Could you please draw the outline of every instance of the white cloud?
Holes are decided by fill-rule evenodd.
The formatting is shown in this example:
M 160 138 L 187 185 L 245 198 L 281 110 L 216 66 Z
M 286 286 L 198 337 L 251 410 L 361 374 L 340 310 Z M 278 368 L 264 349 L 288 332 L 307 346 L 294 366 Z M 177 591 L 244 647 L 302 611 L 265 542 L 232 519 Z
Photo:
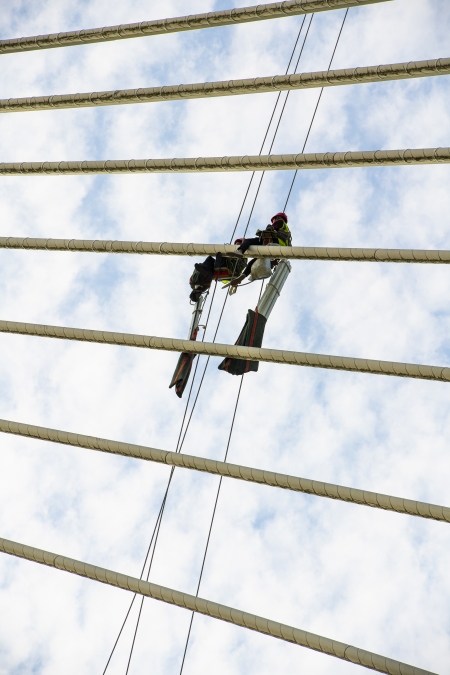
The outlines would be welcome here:
M 446 525 L 224 479 L 200 595 L 442 673 L 449 667 L 448 556 L 450 533 Z M 264 364 L 245 379 L 229 456 L 230 461 L 442 504 L 448 503 L 448 450 L 450 390 L 446 384 Z M 169 474 L 169 468 L 2 434 L 0 482 L 0 535 L 138 576 Z M 447 267 L 327 262 L 297 262 L 268 324 L 264 345 L 326 353 L 447 365 L 450 357 Z M 174 450 L 184 407 L 168 386 L 178 356 L 171 354 L 0 334 L 0 417 Z M 228 242 L 249 180 L 249 174 L 183 176 L 39 177 L 1 178 L 2 235 Z M 11 251 L 1 251 L 0 318 L 178 337 L 186 336 L 190 317 L 188 279 L 194 262 L 189 259 Z M 267 94 L 220 99 L 1 116 L 0 148 L 3 161 L 257 154 L 276 96 Z M 95 90 L 277 74 L 285 69 L 302 17 L 205 31 L 1 57 L 2 97 Z M 288 210 L 296 244 L 346 246 L 449 248 L 449 166 L 299 172 Z M 0 555 L 0 674 L 102 672 L 131 598 L 127 593 Z M 450 126 L 448 78 L 326 89 L 307 148 L 314 151 L 448 145 Z M 333 65 L 343 67 L 448 56 L 450 11 L 445 0 L 399 0 L 350 11 Z M 356 666 L 209 619 L 196 616 L 184 673 L 314 672 L 320 675 L 357 673 Z M 186 592 L 195 592 L 218 482 L 216 478 L 176 470 L 150 579 Z M 1 10 L 2 38 L 128 22 L 239 6 L 237 0 L 110 3 L 103 0 L 52 3 L 17 0 Z M 239 382 L 217 370 L 218 359 L 211 360 L 183 450 L 188 453 L 223 458 Z M 147 600 L 130 671 L 179 672 L 190 613 Z M 300 152 L 319 92 L 292 92 L 273 151 Z M 342 11 L 315 16 L 300 70 L 326 69 L 343 15 Z M 292 174 L 267 173 L 250 226 L 250 234 L 283 206 Z M 259 287 L 242 288 L 227 304 L 217 340 L 234 343 L 248 309 L 256 304 Z M 134 626 L 129 622 L 108 673 L 124 673 Z M 219 289 L 206 338 L 212 338 L 224 297 Z M 255 180 L 238 229 L 242 235 L 256 187 Z

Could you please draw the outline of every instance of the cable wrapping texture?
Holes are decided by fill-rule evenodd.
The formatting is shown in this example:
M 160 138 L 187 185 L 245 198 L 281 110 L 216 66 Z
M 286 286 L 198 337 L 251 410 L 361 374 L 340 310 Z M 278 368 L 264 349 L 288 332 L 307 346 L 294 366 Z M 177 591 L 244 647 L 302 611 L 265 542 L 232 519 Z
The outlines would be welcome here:
M 283 364 L 386 375 L 446 382 L 450 382 L 450 367 L 445 367 L 376 360 L 301 352 L 193 341 L 189 340 L 85 329 L 8 321 L 0 321 L 0 332 L 106 344 L 146 348 L 167 351 L 181 352 L 214 356 L 238 358 Z
M 125 254 L 189 256 L 204 256 L 215 255 L 220 252 L 225 255 L 235 253 L 236 245 L 220 244 L 186 243 L 98 240 L 4 237 L 0 237 L 0 249 L 12 249 L 106 253 Z M 381 262 L 446 264 L 450 264 L 450 250 L 442 250 L 363 248 L 282 246 L 272 245 L 268 246 L 251 246 L 247 253 L 248 257 L 332 261 Z
M 95 43 L 116 40 L 158 35 L 207 28 L 224 26 L 285 17 L 351 7 L 355 7 L 383 2 L 389 0 L 286 0 L 284 1 L 199 14 L 163 19 L 74 31 L 0 40 L 0 54 L 15 53 L 35 50 Z
M 0 432 L 77 447 L 184 468 L 259 484 L 280 488 L 331 499 L 444 522 L 450 523 L 450 508 L 415 500 L 407 499 L 285 474 L 185 454 L 166 451 L 150 447 L 116 441 L 0 419 Z
M 21 112 L 119 105 L 229 96 L 347 85 L 426 77 L 450 74 L 450 57 L 441 59 L 381 65 L 315 72 L 202 83 L 173 85 L 167 86 L 44 96 L 0 99 L 0 113 Z
M 211 601 L 129 576 L 107 569 L 6 539 L 0 537 L 0 552 L 35 562 L 149 597 L 214 618 L 218 619 L 293 643 L 389 675 L 436 675 L 428 671 L 337 641 Z
M 57 175 L 102 174 L 157 173 L 178 173 L 256 171 L 287 170 L 389 166 L 420 165 L 450 163 L 450 147 L 437 148 L 337 152 L 276 155 L 237 156 L 157 159 L 150 159 L 65 161 L 53 162 L 0 162 L 0 175 Z

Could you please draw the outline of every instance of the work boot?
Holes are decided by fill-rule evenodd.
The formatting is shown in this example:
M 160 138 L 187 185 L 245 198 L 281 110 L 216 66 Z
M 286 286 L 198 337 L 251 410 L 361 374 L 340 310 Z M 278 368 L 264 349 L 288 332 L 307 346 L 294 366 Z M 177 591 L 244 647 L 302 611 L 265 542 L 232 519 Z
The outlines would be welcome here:
M 215 270 L 220 269 L 223 265 L 223 254 L 220 252 L 219 251 L 216 255 L 216 257 L 214 267 Z

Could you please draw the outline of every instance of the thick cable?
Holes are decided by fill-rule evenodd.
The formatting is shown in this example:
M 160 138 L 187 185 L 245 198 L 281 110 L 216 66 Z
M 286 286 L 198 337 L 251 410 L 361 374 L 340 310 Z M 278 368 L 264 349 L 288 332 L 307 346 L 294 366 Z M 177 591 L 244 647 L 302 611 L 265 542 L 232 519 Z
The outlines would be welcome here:
M 286 0 L 281 2 L 229 9 L 200 14 L 111 26 L 27 37 L 0 40 L 0 54 L 15 53 L 36 50 L 79 45 L 172 33 L 253 22 L 345 8 L 374 4 L 388 0 Z
M 369 651 L 300 629 L 290 626 L 215 602 L 142 580 L 91 564 L 3 538 L 0 538 L 0 551 L 12 556 L 38 563 L 125 590 L 141 594 L 177 607 L 189 610 L 270 636 L 352 663 L 366 667 L 388 675 L 436 675 L 427 671 Z
M 164 102 L 169 101 L 224 97 L 287 91 L 297 91 L 323 87 L 332 87 L 450 75 L 450 57 L 430 60 L 377 65 L 343 69 L 280 75 L 254 78 L 152 87 L 55 95 L 0 99 L 0 114 L 99 107 Z
M 428 148 L 329 152 L 321 153 L 312 153 L 210 157 L 159 159 L 98 160 L 42 162 L 0 162 L 0 176 L 51 176 L 64 175 L 143 174 L 190 173 L 276 171 L 323 169 L 335 169 L 392 166 L 414 166 L 446 164 L 450 163 L 450 147 Z
M 9 321 L 0 321 L 0 332 L 58 339 L 151 349 L 199 355 L 204 355 L 281 364 L 384 375 L 445 382 L 450 382 L 450 367 L 417 364 L 302 352 L 207 342 L 105 331 Z
M 0 249 L 95 253 L 176 256 L 214 256 L 219 253 L 227 256 L 235 253 L 236 247 L 230 244 L 219 244 L 160 242 L 141 242 L 110 240 L 90 240 L 6 237 L 0 237 Z M 450 250 L 361 248 L 302 246 L 282 246 L 273 244 L 269 245 L 250 246 L 245 255 L 252 258 L 268 258 L 304 260 L 395 263 L 450 264 Z
M 365 506 L 386 511 L 450 523 L 450 507 L 391 495 L 272 471 L 226 462 L 231 435 L 229 437 L 224 461 L 162 450 L 156 448 L 106 439 L 7 420 L 0 419 L 0 432 L 37 440 L 140 460 L 206 473 L 211 475 L 245 481 L 250 483 L 287 490 L 348 503 Z M 141 574 L 142 579 L 150 549 L 150 546 Z M 237 410 L 235 406 L 232 423 L 232 432 Z M 240 385 L 238 395 L 242 389 Z

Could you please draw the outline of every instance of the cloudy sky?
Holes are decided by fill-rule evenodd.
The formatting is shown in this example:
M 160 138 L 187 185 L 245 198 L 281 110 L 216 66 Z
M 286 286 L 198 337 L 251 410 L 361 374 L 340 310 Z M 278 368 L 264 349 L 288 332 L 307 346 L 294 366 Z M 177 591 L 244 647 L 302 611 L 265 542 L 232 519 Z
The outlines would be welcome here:
M 438 672 L 450 674 L 450 527 L 443 524 L 224 479 L 199 595 Z M 229 453 L 230 461 L 381 492 L 449 505 L 450 384 L 264 364 L 245 377 Z M 2 434 L 0 461 L 0 536 L 139 576 L 170 472 L 170 468 Z M 450 278 L 444 266 L 297 261 L 267 326 L 264 345 L 296 350 L 450 366 Z M 177 354 L 1 334 L 0 339 L 0 418 L 175 450 L 185 407 L 168 388 Z M 1 235 L 190 242 L 227 242 L 232 234 L 250 176 L 243 174 L 38 177 L 0 177 Z M 258 153 L 276 98 L 276 93 L 219 99 L 5 115 L 0 120 L 0 161 L 155 158 Z M 195 82 L 284 73 L 303 18 L 295 17 L 246 25 L 94 45 L 1 56 L 1 98 Z M 0 318 L 185 338 L 190 320 L 189 285 L 193 259 L 2 250 L 0 254 Z M 300 171 L 287 209 L 296 245 L 450 248 L 450 166 Z M 132 596 L 126 592 L 4 555 L 0 555 L 0 674 L 64 675 L 103 671 Z M 448 77 L 326 89 L 306 149 L 312 151 L 386 149 L 449 146 L 450 83 Z M 335 68 L 450 56 L 450 8 L 448 0 L 398 0 L 350 10 L 335 57 Z M 353 675 L 360 667 L 197 615 L 183 673 Z M 219 479 L 179 469 L 174 474 L 150 578 L 157 583 L 195 594 Z M 126 4 L 104 0 L 11 0 L 0 8 L 2 38 L 162 18 L 241 5 L 237 0 L 129 0 Z M 179 674 L 190 617 L 189 612 L 146 599 L 129 673 Z M 216 370 L 219 360 L 211 359 L 183 447 L 184 452 L 216 458 L 224 457 L 240 379 Z M 290 94 L 273 152 L 300 153 L 319 91 L 314 91 Z M 315 15 L 300 64 L 301 71 L 326 69 L 344 14 L 342 10 Z M 266 174 L 248 230 L 251 234 L 284 205 L 292 172 Z M 217 340 L 234 343 L 249 308 L 255 307 L 260 286 L 241 289 L 227 304 Z M 136 604 L 107 672 L 122 675 L 126 669 L 137 613 Z M 218 289 L 205 339 L 213 338 L 224 295 Z M 244 233 L 255 191 L 245 204 L 237 233 Z

